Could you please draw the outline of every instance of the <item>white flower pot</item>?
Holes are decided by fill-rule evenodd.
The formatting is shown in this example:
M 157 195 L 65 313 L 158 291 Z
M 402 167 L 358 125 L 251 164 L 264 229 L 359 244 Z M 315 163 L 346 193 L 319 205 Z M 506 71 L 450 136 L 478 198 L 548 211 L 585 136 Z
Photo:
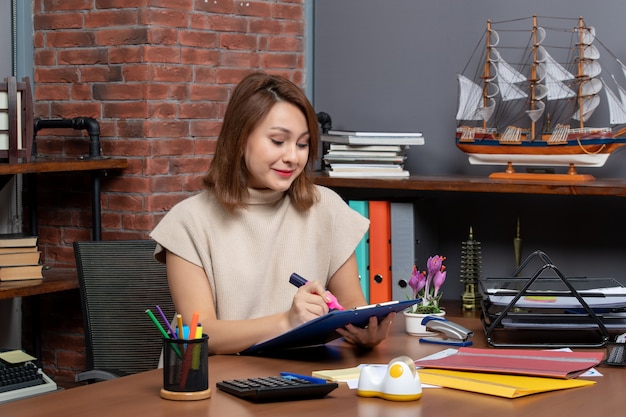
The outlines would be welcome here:
M 445 316 L 445 311 L 438 313 L 427 314 L 411 313 L 407 311 L 404 311 L 406 331 L 409 334 L 415 336 L 429 336 L 436 335 L 436 332 L 431 332 L 427 331 L 425 325 L 422 325 L 421 323 L 424 317 L 430 316 L 434 316 L 441 317 Z

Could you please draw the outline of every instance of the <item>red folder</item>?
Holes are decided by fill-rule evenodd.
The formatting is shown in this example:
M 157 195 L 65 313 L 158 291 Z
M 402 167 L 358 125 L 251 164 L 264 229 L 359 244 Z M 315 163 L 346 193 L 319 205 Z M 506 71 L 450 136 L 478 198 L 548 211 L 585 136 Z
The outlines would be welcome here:
M 369 278 L 370 294 L 370 304 L 375 304 L 392 300 L 391 254 L 391 236 L 390 213 L 390 205 L 389 201 L 369 201 L 369 208 L 370 225 L 369 236 L 370 264 Z
M 458 353 L 447 357 L 431 360 L 415 360 L 416 367 L 435 368 L 452 370 L 522 375 L 558 378 L 573 378 L 577 376 L 600 363 L 604 356 L 604 352 L 574 352 L 555 350 L 510 349 L 502 350 L 471 348 L 462 347 L 458 349 Z

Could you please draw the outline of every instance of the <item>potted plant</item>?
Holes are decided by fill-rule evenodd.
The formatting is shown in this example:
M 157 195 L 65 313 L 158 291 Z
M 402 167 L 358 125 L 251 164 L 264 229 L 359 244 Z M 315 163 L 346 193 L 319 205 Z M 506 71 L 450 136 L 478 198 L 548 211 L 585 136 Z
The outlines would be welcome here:
M 429 335 L 432 333 L 425 330 L 425 326 L 421 324 L 423 318 L 430 315 L 441 316 L 445 315 L 445 311 L 440 307 L 439 302 L 442 296 L 441 287 L 445 281 L 447 272 L 443 263 L 447 258 L 437 255 L 428 258 L 426 271 L 420 271 L 415 265 L 408 284 L 412 291 L 412 294 L 407 294 L 407 298 L 422 300 L 404 311 L 406 322 L 406 330 L 409 334 L 418 336 Z

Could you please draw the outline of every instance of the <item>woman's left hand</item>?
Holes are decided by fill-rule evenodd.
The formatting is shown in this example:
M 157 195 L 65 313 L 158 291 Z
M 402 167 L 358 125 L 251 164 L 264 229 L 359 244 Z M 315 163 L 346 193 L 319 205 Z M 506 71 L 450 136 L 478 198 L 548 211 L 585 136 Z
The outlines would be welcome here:
M 392 311 L 379 322 L 376 316 L 370 317 L 368 325 L 364 328 L 362 328 L 349 324 L 342 328 L 335 330 L 348 342 L 363 347 L 374 347 L 387 337 L 391 325 L 396 313 Z

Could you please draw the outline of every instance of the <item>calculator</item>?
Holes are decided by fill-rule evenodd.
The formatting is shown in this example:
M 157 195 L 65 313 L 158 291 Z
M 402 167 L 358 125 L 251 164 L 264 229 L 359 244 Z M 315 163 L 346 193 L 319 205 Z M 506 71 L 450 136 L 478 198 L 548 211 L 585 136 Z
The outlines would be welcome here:
M 242 379 L 226 380 L 216 383 L 216 387 L 223 391 L 249 401 L 256 402 L 273 402 L 322 398 L 339 386 L 334 382 L 328 382 L 324 379 L 292 374 L 282 374 L 279 376 L 272 376 Z

